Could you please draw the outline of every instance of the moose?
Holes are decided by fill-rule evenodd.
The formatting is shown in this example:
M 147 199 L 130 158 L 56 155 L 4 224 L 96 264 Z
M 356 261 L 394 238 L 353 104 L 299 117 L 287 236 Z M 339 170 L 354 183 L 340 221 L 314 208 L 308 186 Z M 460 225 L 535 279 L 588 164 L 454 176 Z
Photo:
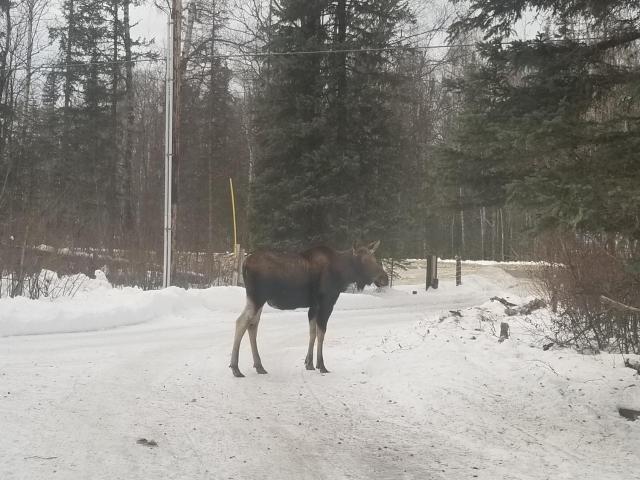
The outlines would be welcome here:
M 258 251 L 247 257 L 243 267 L 243 275 L 246 291 L 246 306 L 236 321 L 235 335 L 231 357 L 230 367 L 235 377 L 244 377 L 238 366 L 240 345 L 244 334 L 248 329 L 255 370 L 260 374 L 266 374 L 257 349 L 257 332 L 264 303 L 281 310 L 290 310 L 298 308 L 308 308 L 309 332 L 309 342 L 305 365 L 307 370 L 314 370 L 313 359 L 314 345 L 317 337 L 317 367 L 321 373 L 328 373 L 323 359 L 323 344 L 328 320 L 339 296 L 349 285 L 355 283 L 359 290 L 372 283 L 379 287 L 387 286 L 389 282 L 387 274 L 376 260 L 374 254 L 381 241 L 377 241 L 365 246 L 359 246 L 355 242 L 352 248 L 345 251 L 338 251 L 326 246 L 316 246 L 300 253 L 288 253 L 271 250 Z

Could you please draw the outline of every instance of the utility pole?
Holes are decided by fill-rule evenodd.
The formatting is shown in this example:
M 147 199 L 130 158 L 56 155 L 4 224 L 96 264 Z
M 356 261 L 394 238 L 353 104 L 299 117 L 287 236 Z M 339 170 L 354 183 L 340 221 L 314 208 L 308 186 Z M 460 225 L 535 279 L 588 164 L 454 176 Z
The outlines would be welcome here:
M 183 69 L 181 41 L 182 23 L 182 0 L 172 0 L 173 7 L 172 12 L 174 21 L 173 26 L 173 97 L 173 152 L 172 175 L 172 231 L 173 243 L 176 243 L 178 206 L 180 161 L 181 161 L 181 144 L 180 140 L 181 122 L 181 103 L 182 77 Z M 172 270 L 175 263 L 174 259 L 172 265 Z
M 171 284 L 172 223 L 172 193 L 173 149 L 173 106 L 174 94 L 173 90 L 174 80 L 174 71 L 173 62 L 174 44 L 173 40 L 174 30 L 174 26 L 173 9 L 168 13 L 167 34 L 165 85 L 165 166 L 164 221 L 163 264 L 163 287 L 167 289 Z
M 175 239 L 177 212 L 177 203 L 180 144 L 180 127 L 181 59 L 182 0 L 171 0 L 171 9 L 169 13 L 167 39 L 166 73 L 165 122 L 165 189 L 164 222 L 163 282 L 163 288 L 171 286 L 171 274 L 173 262 L 173 246 Z

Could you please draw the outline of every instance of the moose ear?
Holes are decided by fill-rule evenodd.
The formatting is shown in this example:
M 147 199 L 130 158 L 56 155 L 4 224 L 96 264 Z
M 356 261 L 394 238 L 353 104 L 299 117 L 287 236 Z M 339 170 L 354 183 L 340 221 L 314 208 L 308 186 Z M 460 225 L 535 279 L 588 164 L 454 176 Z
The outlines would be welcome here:
M 367 248 L 369 249 L 371 253 L 373 253 L 379 248 L 380 244 L 380 240 L 373 242 L 370 244 L 369 244 Z

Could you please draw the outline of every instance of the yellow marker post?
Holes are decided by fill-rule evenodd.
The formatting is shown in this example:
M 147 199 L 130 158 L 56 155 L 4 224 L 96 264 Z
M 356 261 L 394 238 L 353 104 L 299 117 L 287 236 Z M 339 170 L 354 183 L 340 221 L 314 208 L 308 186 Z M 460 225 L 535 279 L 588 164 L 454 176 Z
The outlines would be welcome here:
M 237 254 L 237 231 L 236 216 L 235 199 L 234 192 L 233 183 L 231 178 L 229 178 L 231 197 L 232 209 L 233 225 L 234 243 L 233 248 L 234 254 Z

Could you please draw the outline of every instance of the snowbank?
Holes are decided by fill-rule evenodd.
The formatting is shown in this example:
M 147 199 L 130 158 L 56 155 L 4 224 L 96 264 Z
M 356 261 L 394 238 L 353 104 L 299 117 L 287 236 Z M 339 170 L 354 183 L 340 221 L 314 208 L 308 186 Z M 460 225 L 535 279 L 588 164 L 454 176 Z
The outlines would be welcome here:
M 244 305 L 245 290 L 240 287 L 216 287 L 186 290 L 175 287 L 163 290 L 146 291 L 136 288 L 112 288 L 102 271 L 96 271 L 96 279 L 75 278 L 76 292 L 74 296 L 51 297 L 32 300 L 21 297 L 0 299 L 0 337 L 39 334 L 85 332 L 139 324 L 174 316 L 195 316 L 216 311 L 239 313 Z M 472 295 L 480 299 L 495 292 L 495 283 L 485 278 L 471 275 L 465 278 L 463 286 L 452 288 L 449 284 L 427 293 L 419 287 L 401 286 L 397 289 L 376 289 L 368 286 L 362 293 L 342 294 L 335 308 L 340 310 L 365 310 L 381 308 L 391 309 L 409 305 L 440 305 L 444 308 L 451 303 L 455 303 L 457 298 Z M 274 310 L 265 305 L 265 313 Z
M 49 297 L 32 300 L 22 297 L 0 299 L 0 337 L 39 334 L 85 332 L 138 324 L 171 316 L 187 315 L 196 312 L 226 309 L 236 311 L 242 308 L 244 290 L 237 287 L 216 287 L 205 290 L 185 290 L 175 287 L 164 290 L 146 291 L 136 288 L 112 288 L 102 272 L 96 271 L 96 279 L 83 278 L 78 280 L 77 291 L 73 297 L 66 296 L 53 298 Z
M 434 451 L 450 475 L 444 478 L 471 478 L 464 475 L 470 470 L 491 470 L 483 478 L 510 478 L 527 479 L 550 478 L 584 478 L 631 479 L 630 472 L 640 464 L 637 457 L 631 458 L 630 453 L 640 439 L 639 422 L 629 422 L 620 416 L 618 408 L 640 409 L 640 384 L 636 373 L 622 364 L 625 356 L 611 354 L 583 355 L 569 349 L 550 347 L 544 334 L 551 312 L 543 308 L 529 315 L 507 316 L 503 305 L 496 301 L 488 301 L 475 307 L 449 310 L 426 316 L 411 329 L 390 329 L 379 344 L 375 358 L 367 364 L 366 381 L 382 378 L 385 394 L 400 406 L 412 412 L 412 418 L 428 418 Z M 499 343 L 500 322 L 509 322 L 511 338 Z M 530 299 L 505 292 L 501 297 L 522 306 Z M 458 445 L 455 458 L 440 444 Z M 625 456 L 630 463 L 611 461 Z
M 540 266 L 545 264 L 544 262 L 528 261 L 502 261 L 480 260 L 461 260 L 462 264 L 470 265 L 489 266 Z M 456 259 L 438 259 L 438 262 L 445 263 L 456 263 Z

